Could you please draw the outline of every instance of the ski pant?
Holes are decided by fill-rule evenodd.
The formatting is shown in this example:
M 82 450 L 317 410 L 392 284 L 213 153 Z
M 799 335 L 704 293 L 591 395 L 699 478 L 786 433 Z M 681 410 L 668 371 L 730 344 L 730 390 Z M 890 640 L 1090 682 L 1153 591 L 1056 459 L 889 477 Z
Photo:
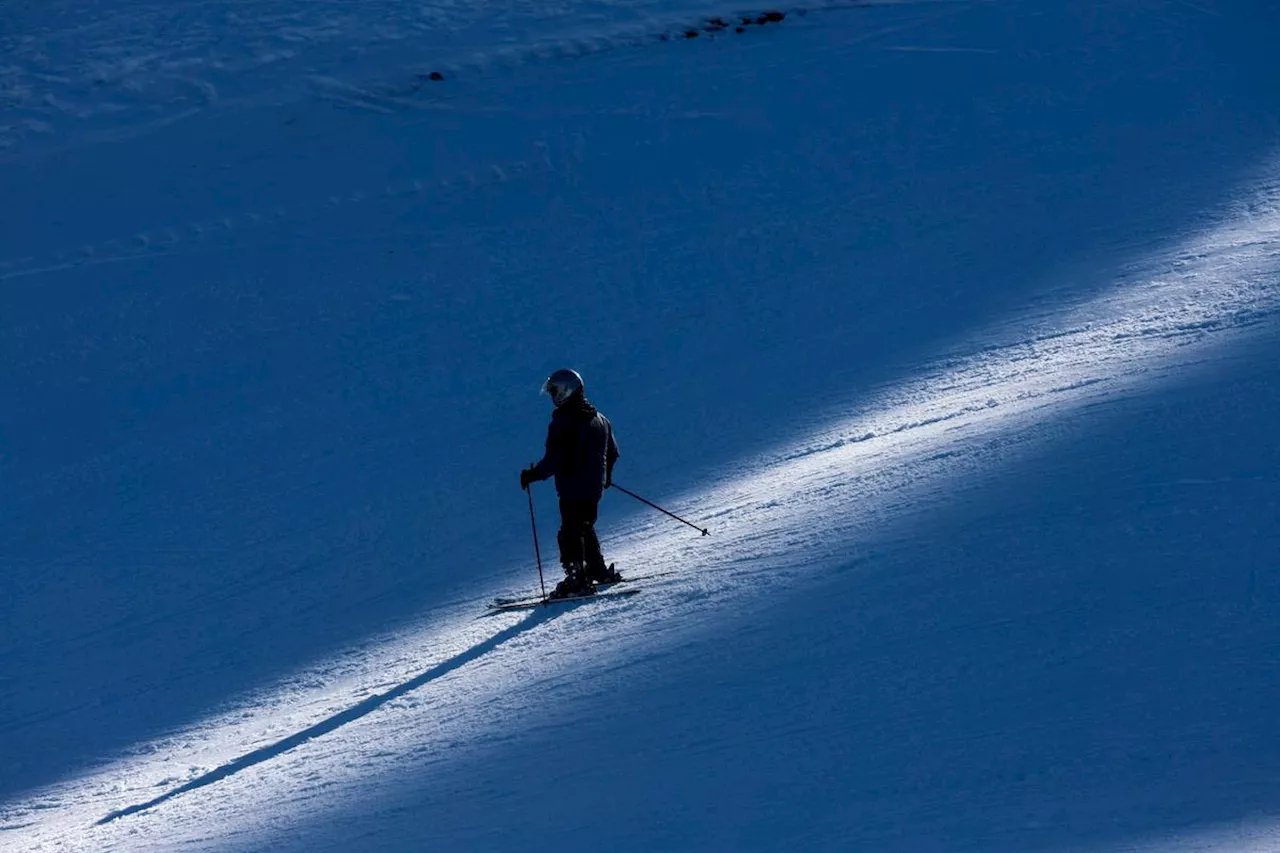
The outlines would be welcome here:
M 560 503 L 561 527 L 557 536 L 562 565 L 567 569 L 575 565 L 582 565 L 594 576 L 605 569 L 605 563 L 594 527 L 598 512 L 599 500 L 575 500 L 561 498 Z

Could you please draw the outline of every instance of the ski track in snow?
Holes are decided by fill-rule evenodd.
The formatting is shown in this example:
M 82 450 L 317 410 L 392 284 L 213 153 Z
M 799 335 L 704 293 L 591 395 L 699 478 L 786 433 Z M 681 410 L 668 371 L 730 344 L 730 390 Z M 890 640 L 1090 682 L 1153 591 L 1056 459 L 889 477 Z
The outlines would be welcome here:
M 249 5 L 233 0 L 185 0 L 181 3 L 45 4 L 37 20 L 0 37 L 0 159 L 135 137 L 209 110 L 284 103 L 316 95 L 371 109 L 433 106 L 437 99 L 417 99 L 432 72 L 455 76 L 518 68 L 529 63 L 585 56 L 619 48 L 684 38 L 688 32 L 715 34 L 706 22 L 722 17 L 730 29 L 771 10 L 800 15 L 860 7 L 974 2 L 970 0 L 826 0 L 802 5 L 768 4 L 750 10 L 713 0 L 544 3 L 433 2 L 408 4 L 385 1 L 355 4 L 327 0 L 300 6 L 293 0 L 267 0 Z M 385 82 L 399 68 L 403 83 Z
M 630 661 L 650 657 L 711 627 L 714 614 L 765 606 L 771 594 L 820 580 L 811 567 L 873 562 L 907 516 L 944 500 L 958 478 L 976 478 L 1053 439 L 1055 419 L 1086 408 L 1099 412 L 1159 384 L 1232 357 L 1233 348 L 1263 330 L 1274 335 L 1280 304 L 1280 164 L 1272 162 L 1213 226 L 1170 249 L 1135 261 L 1120 273 L 1111 292 L 1087 302 L 1037 310 L 1001 324 L 914 371 L 914 379 L 862 396 L 857 408 L 826 412 L 826 426 L 799 442 L 742 463 L 739 472 L 670 502 L 674 510 L 711 529 L 709 540 L 661 518 L 646 516 L 617 532 L 612 551 L 621 564 L 674 574 L 647 582 L 638 597 L 483 617 L 486 595 L 423 614 L 422 626 L 370 640 L 254 695 L 237 697 L 209 718 L 104 763 L 99 769 L 0 807 L 0 850 L 82 850 L 213 849 L 235 842 L 265 840 L 319 814 L 378 796 L 400 774 L 471 760 L 513 735 L 504 727 L 534 696 L 608 689 L 609 679 Z M 512 582 L 529 574 L 523 566 L 511 571 Z

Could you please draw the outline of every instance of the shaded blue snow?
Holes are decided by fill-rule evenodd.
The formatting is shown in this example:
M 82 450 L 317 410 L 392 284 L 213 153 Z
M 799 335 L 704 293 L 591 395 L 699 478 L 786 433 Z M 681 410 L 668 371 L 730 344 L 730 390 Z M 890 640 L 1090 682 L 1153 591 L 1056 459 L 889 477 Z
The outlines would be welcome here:
M 637 44 L 621 35 L 673 20 L 642 4 L 449 8 L 388 12 L 267 2 L 242 26 L 219 3 L 182 4 L 189 21 L 120 4 L 95 30 L 71 28 L 88 10 L 62 5 L 25 9 L 0 65 L 0 468 L 0 810 L 77 777 L 333 656 L 496 589 L 533 582 L 527 514 L 515 475 L 539 453 L 546 411 L 536 387 L 551 368 L 575 365 L 619 430 L 620 481 L 657 500 L 683 499 L 812 430 L 1012 314 L 1079 304 L 1113 286 L 1125 264 L 1172 245 L 1233 205 L 1240 184 L 1280 142 L 1270 48 L 1280 31 L 1270 5 L 1121 3 L 926 3 L 820 11 L 734 36 Z M 748 613 L 709 611 L 699 640 L 579 685 L 549 721 L 534 706 L 510 718 L 515 741 L 272 839 L 272 848 L 669 849 L 1083 850 L 1275 815 L 1277 586 L 1276 338 L 1271 332 L 1224 368 L 1055 425 L 1054 441 L 853 559 L 843 541 L 806 585 Z M 607 551 L 629 545 L 610 534 L 643 526 L 643 508 L 610 495 L 600 525 Z M 596 790 L 608 806 L 563 817 L 566 790 Z M 419 87 L 413 75 L 445 54 L 449 78 Z M 579 36 L 603 32 L 598 50 L 540 50 Z M 555 504 L 540 491 L 538 513 L 549 541 Z M 835 523 L 814 503 L 815 539 Z M 241 844 L 209 826 L 206 847 Z M 688 15 L 730 13 L 694 2 Z

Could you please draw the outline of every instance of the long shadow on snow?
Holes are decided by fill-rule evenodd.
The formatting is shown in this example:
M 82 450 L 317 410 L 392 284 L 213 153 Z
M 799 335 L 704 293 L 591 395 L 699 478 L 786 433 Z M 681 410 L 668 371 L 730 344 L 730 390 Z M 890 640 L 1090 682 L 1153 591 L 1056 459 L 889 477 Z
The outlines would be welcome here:
M 471 648 L 382 693 L 375 694 L 352 706 L 279 741 L 252 751 L 148 801 L 132 805 L 112 812 L 98 821 L 99 825 L 152 808 L 183 794 L 218 782 L 255 765 L 262 763 L 368 715 L 386 704 L 434 681 L 489 653 L 511 639 L 549 621 L 564 612 L 565 608 L 538 608 L 528 613 L 518 622 Z
M 1234 365 L 1175 387 L 1067 415 L 1048 429 L 1050 445 L 989 476 L 955 482 L 945 505 L 884 534 L 895 538 L 872 563 L 831 561 L 816 581 L 755 607 L 748 602 L 707 620 L 706 635 L 616 663 L 581 702 L 558 704 L 553 727 L 536 700 L 506 723 L 535 733 L 464 766 L 396 778 L 383 797 L 304 827 L 279 849 L 345 849 L 375 826 L 381 849 L 556 850 L 873 850 L 892 853 L 1136 850 L 1223 827 L 1247 838 L 1250 819 L 1274 820 L 1280 808 L 1280 743 L 1274 718 L 1280 699 L 1273 658 L 1280 641 L 1280 527 L 1274 522 L 1280 501 L 1280 379 L 1272 338 L 1250 346 Z M 564 811 L 565 790 L 609 790 L 610 808 Z M 576 749 L 561 748 L 569 731 Z

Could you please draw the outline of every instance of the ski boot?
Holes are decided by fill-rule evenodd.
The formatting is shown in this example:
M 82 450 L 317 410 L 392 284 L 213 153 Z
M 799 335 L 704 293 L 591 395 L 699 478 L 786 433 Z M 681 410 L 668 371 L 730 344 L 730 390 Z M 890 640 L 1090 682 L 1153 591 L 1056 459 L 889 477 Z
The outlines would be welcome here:
M 615 565 L 611 563 L 607 566 L 601 565 L 592 569 L 590 573 L 592 582 L 599 584 L 614 584 L 622 582 L 625 578 L 616 570 Z
M 579 596 L 585 596 L 594 594 L 594 588 L 589 578 L 578 565 L 565 566 L 566 577 L 559 582 L 548 598 L 553 600 Z

